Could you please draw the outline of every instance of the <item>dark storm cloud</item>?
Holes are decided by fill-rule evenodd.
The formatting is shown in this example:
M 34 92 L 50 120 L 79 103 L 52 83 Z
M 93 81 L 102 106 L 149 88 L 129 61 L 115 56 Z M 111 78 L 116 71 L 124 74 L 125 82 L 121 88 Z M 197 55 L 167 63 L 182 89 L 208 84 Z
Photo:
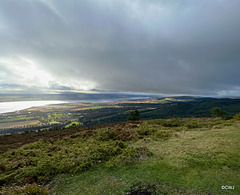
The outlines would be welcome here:
M 49 88 L 80 89 L 94 88 L 108 90 L 190 94 L 216 94 L 239 93 L 240 79 L 238 75 L 240 71 L 240 27 L 238 19 L 240 18 L 240 1 L 236 0 L 229 1 L 225 0 L 199 1 L 189 0 L 183 1 L 171 0 L 167 1 L 145 0 L 122 1 L 96 0 L 67 1 L 61 0 L 44 1 L 16 0 L 2 0 L 0 6 L 0 84 L 8 82 L 12 84 L 19 83 L 16 71 L 10 71 L 9 66 L 21 66 L 25 63 L 19 59 L 28 59 L 40 69 L 52 76 L 45 80 L 49 82 Z M 21 77 L 22 85 L 26 80 Z M 5 78 L 7 73 L 9 79 Z M 35 83 L 41 87 L 40 83 Z

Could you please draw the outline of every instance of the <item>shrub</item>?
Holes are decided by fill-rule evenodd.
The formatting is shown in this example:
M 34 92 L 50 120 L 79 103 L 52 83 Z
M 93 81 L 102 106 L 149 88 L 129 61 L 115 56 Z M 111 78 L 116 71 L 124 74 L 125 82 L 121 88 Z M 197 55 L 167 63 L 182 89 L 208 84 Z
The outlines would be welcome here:
M 168 127 L 177 127 L 181 126 L 181 125 L 180 121 L 173 119 L 169 120 L 165 120 L 159 121 L 159 123 L 161 126 Z
M 214 117 L 221 117 L 221 118 L 226 120 L 231 119 L 231 117 L 227 112 L 223 111 L 219 108 L 216 107 L 212 109 L 211 112 Z
M 117 139 L 120 140 L 124 141 L 131 140 L 137 137 L 137 135 L 136 131 L 123 129 L 116 129 L 117 133 L 118 131 Z
M 184 126 L 190 129 L 195 128 L 200 128 L 201 126 L 201 124 L 196 121 L 192 120 L 193 121 L 189 121 L 184 124 Z
M 131 111 L 129 117 L 128 115 L 128 120 L 140 120 L 140 112 L 137 110 L 133 111 Z
M 43 182 L 50 179 L 54 176 L 58 174 L 65 173 L 74 173 L 80 171 L 84 171 L 91 167 L 118 155 L 121 154 L 126 147 L 125 143 L 121 141 L 99 141 L 95 139 L 90 139 L 84 140 L 81 138 L 71 139 L 68 138 L 60 140 L 54 142 L 40 141 L 30 144 L 25 145 L 19 149 L 11 150 L 5 153 L 0 155 L 0 165 L 1 171 L 0 184 L 8 183 L 12 181 L 21 181 L 27 177 L 37 177 L 39 182 Z
M 150 126 L 145 123 L 146 124 L 141 125 L 137 130 L 137 132 L 140 136 L 141 135 L 145 136 L 148 135 L 152 134 L 156 131 L 150 127 Z
M 240 113 L 237 113 L 233 118 L 233 119 L 238 120 L 240 120 Z
M 30 130 L 26 130 L 22 133 L 24 134 L 28 134 L 32 132 Z
M 106 128 L 108 129 L 104 129 L 98 133 L 98 140 L 106 141 L 113 140 L 121 140 L 123 141 L 130 140 L 136 137 L 136 135 L 135 131 L 130 131 L 123 128 L 113 129 L 112 129 Z
M 116 140 L 118 135 L 118 133 L 115 129 L 105 128 L 107 129 L 100 130 L 98 134 L 98 139 L 101 140 L 105 141 L 112 140 Z
M 1 193 L 4 194 L 20 195 L 20 194 L 37 195 L 48 195 L 50 194 L 49 190 L 45 187 L 40 186 L 36 184 L 30 184 L 32 185 L 27 184 L 26 186 L 21 187 L 17 186 L 9 188 L 3 188 Z
M 171 136 L 170 132 L 166 130 L 160 130 L 158 131 L 153 135 L 153 139 L 160 140 L 158 139 L 162 140 L 166 140 L 170 138 Z
M 121 154 L 115 157 L 109 161 L 107 162 L 107 166 L 110 167 L 112 167 L 120 165 L 129 165 L 134 163 L 134 162 L 143 158 L 145 158 L 152 155 L 152 154 L 148 149 L 147 147 L 137 147 L 139 148 L 133 147 L 126 147 Z

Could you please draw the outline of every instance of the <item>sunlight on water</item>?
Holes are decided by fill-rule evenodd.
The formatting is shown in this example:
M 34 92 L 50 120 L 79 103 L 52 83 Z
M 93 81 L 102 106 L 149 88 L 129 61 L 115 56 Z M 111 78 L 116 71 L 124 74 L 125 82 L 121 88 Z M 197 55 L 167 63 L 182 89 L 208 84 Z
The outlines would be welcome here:
M 79 100 L 68 100 L 62 101 L 58 100 L 42 101 L 24 101 L 6 102 L 0 102 L 0 114 L 2 113 L 13 112 L 33 107 L 51 105 L 49 104 L 54 104 L 73 103 L 103 103 L 119 101 L 128 100 L 146 99 L 150 97 L 132 97 L 130 98 L 119 98 L 101 99 L 97 99 Z
M 55 104 L 68 103 L 65 101 L 18 101 L 14 102 L 0 102 L 0 113 L 12 112 L 25 109 L 32 107 L 41 106 L 43 106 L 51 104 Z

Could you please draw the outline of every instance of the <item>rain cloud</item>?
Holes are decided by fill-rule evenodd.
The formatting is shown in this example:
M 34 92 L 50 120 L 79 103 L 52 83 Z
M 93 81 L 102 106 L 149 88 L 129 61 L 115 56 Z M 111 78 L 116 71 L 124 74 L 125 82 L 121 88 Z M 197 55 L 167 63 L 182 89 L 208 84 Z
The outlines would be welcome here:
M 240 16 L 240 0 L 203 0 L 199 1 L 191 0 L 180 1 L 176 0 L 86 0 L 34 0 L 0 0 L 0 92 L 5 92 L 11 90 L 27 90 L 33 88 L 56 90 L 94 90 L 142 92 L 168 94 L 222 95 L 240 95 L 240 40 L 239 36 L 240 32 L 239 20 Z

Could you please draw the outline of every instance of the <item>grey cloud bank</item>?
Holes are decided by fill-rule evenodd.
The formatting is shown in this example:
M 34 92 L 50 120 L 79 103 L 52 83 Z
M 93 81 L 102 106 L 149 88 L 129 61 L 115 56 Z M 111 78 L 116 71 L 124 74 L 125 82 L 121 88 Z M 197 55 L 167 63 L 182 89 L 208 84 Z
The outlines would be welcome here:
M 49 1 L 45 0 L 0 0 L 0 91 L 28 89 L 30 87 L 52 89 L 74 89 L 85 90 L 96 89 L 120 91 L 145 92 L 152 92 L 170 94 L 233 95 L 240 94 L 240 41 L 239 37 L 240 31 L 239 19 L 240 15 L 240 0 L 228 0 L 197 1 L 189 0 L 183 1 L 171 0 L 167 1 L 159 0 L 123 0 L 119 1 L 101 0 L 87 0 L 75 1 L 53 0 Z M 14 88 L 10 86 L 18 86 Z

